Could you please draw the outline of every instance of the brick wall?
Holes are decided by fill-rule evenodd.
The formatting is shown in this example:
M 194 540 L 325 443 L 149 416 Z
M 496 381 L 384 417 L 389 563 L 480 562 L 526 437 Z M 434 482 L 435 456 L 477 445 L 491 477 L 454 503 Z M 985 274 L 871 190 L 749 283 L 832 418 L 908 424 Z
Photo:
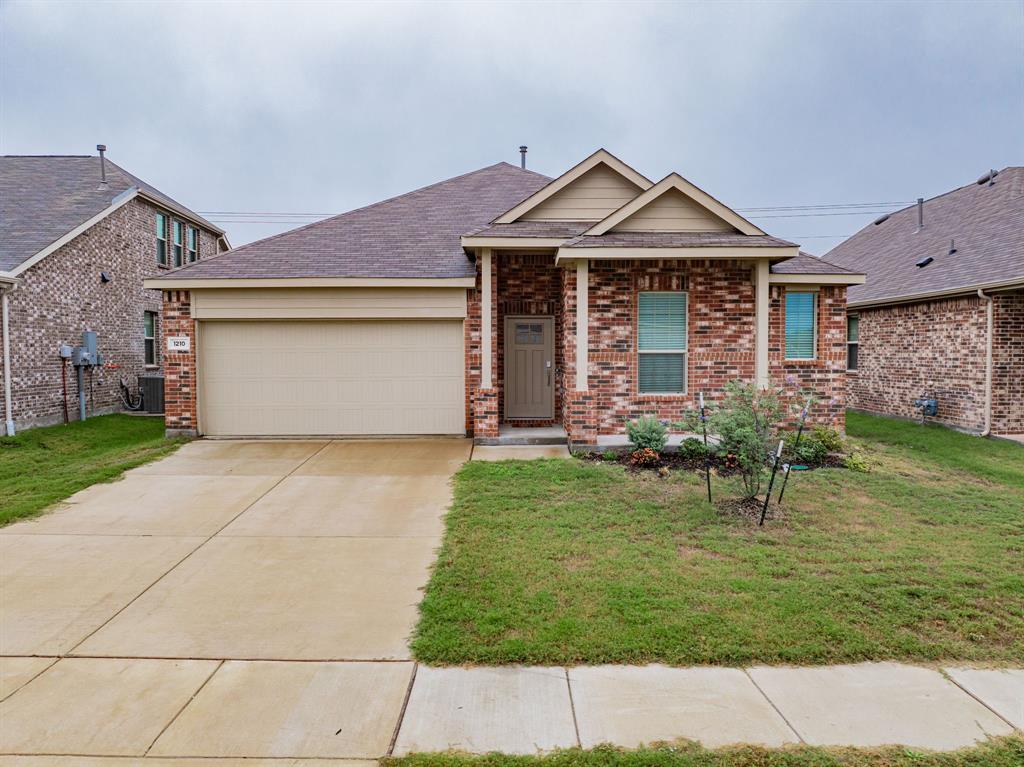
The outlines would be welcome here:
M 783 385 L 784 393 L 798 390 L 813 394 L 814 404 L 809 415 L 810 421 L 828 425 L 841 431 L 845 430 L 846 388 L 846 308 L 845 287 L 822 287 L 818 290 L 816 352 L 814 360 L 785 360 L 785 286 L 773 285 L 770 290 L 769 339 L 769 375 L 773 383 Z M 795 285 L 792 290 L 807 290 Z
M 994 295 L 993 376 L 992 427 L 994 433 L 1015 434 L 1024 433 L 1024 289 L 1014 292 Z
M 165 401 L 165 426 L 169 434 L 183 433 L 195 436 L 197 428 L 196 394 L 197 390 L 196 373 L 196 359 L 197 347 L 194 321 L 191 315 L 191 299 L 189 291 L 164 291 L 163 296 L 163 308 L 162 323 L 166 336 L 190 338 L 190 350 L 186 352 L 164 351 Z
M 860 309 L 858 370 L 849 374 L 849 406 L 867 411 L 912 418 L 918 415 L 911 402 L 926 392 L 938 397 L 937 421 L 960 428 L 979 431 L 984 425 L 985 394 L 986 302 L 974 295 L 905 305 Z M 1013 293 L 994 294 L 994 320 L 993 431 L 1011 433 L 1024 431 L 1024 411 L 1021 404 L 1024 390 L 1024 290 Z
M 144 372 L 143 311 L 154 311 L 159 315 L 161 304 L 159 292 L 142 289 L 143 279 L 163 273 L 155 259 L 155 206 L 136 198 L 24 272 L 10 299 L 11 319 L 12 406 L 16 429 L 62 422 L 63 418 L 61 364 L 57 352 L 58 344 L 80 345 L 83 330 L 96 330 L 105 365 L 93 371 L 91 412 L 99 413 L 119 409 L 118 382 L 123 375 L 134 385 L 137 374 Z M 74 421 L 78 416 L 75 369 L 68 365 L 68 411 Z M 200 255 L 205 256 L 217 252 L 216 235 L 201 230 Z M 157 367 L 150 372 L 159 372 L 163 329 L 157 326 Z M 111 282 L 101 283 L 100 272 L 108 272 Z M 0 414 L 4 409 L 3 392 L 0 387 Z

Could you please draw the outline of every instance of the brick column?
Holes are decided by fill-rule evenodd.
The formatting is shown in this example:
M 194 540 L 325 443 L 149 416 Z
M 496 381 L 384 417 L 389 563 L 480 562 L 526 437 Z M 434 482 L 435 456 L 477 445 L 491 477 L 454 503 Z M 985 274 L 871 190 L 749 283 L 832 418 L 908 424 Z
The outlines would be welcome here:
M 191 303 L 189 291 L 172 291 L 163 292 L 163 332 L 164 344 L 169 337 L 186 337 L 190 339 L 190 349 L 186 352 L 170 351 L 166 349 L 161 350 L 165 380 L 165 432 L 168 437 L 183 435 L 198 436 L 196 401 L 196 351 L 195 324 L 191 315 Z
M 474 439 L 491 439 L 499 437 L 499 424 L 498 391 L 496 388 L 476 389 L 473 405 L 474 411 Z

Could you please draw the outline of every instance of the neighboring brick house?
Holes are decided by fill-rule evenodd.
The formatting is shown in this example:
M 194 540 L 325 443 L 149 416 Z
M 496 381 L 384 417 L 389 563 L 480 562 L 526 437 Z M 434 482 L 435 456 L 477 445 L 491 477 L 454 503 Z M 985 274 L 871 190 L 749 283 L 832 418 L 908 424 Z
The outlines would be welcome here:
M 485 442 L 512 438 L 525 427 L 561 427 L 571 443 L 588 445 L 621 438 L 627 420 L 648 413 L 673 421 L 695 405 L 699 391 L 716 401 L 730 380 L 807 387 L 818 394 L 812 420 L 843 428 L 845 401 L 845 290 L 865 277 L 799 252 L 798 245 L 774 238 L 675 173 L 653 183 L 603 149 L 554 180 L 504 162 L 252 244 L 146 282 L 165 291 L 165 324 L 191 340 L 190 350 L 168 358 L 167 430 L 226 436 L 466 434 Z
M 965 186 L 891 214 L 872 223 L 828 253 L 827 260 L 868 274 L 867 283 L 850 288 L 848 309 L 850 329 L 849 406 L 862 410 L 904 417 L 918 417 L 913 401 L 924 396 L 937 399 L 936 421 L 964 430 L 1001 435 L 1024 435 L 1024 167 L 1010 167 Z
M 80 346 L 84 330 L 96 330 L 104 364 L 85 377 L 91 414 L 119 409 L 119 380 L 125 376 L 134 388 L 138 373 L 160 371 L 163 363 L 160 293 L 143 288 L 143 281 L 176 266 L 213 255 L 228 247 L 222 230 L 109 161 L 90 156 L 0 156 L 0 283 L 6 315 L 3 362 L 5 385 L 0 391 L 0 412 L 4 412 L 4 432 L 60 422 L 65 418 L 64 373 L 67 378 L 66 408 L 71 420 L 78 419 L 76 372 L 57 352 L 61 344 Z

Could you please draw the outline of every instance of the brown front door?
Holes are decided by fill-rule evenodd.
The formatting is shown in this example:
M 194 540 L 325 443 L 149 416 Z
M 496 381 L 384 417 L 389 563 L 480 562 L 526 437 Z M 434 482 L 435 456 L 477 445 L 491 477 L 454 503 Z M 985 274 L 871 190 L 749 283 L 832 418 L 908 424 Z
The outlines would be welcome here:
M 554 417 L 554 322 L 552 317 L 507 317 L 505 321 L 505 369 L 504 373 L 505 417 L 509 419 L 549 419 Z

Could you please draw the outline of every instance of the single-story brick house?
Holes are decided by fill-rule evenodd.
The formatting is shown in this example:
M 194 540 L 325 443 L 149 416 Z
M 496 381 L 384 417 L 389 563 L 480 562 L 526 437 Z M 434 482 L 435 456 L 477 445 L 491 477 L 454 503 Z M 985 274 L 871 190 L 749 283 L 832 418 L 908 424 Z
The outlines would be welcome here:
M 144 279 L 228 249 L 223 230 L 101 156 L 4 156 L 0 158 L 0 285 L 3 385 L 0 392 L 5 434 L 29 427 L 78 418 L 76 375 L 69 362 L 58 354 L 60 345 L 79 346 L 84 330 L 96 331 L 104 364 L 92 370 L 86 386 L 91 413 L 108 412 L 119 408 L 119 382 L 122 375 L 133 383 L 138 373 L 159 373 L 162 363 L 160 296 L 143 288 Z
M 1002 435 L 1024 435 L 1024 166 L 989 172 L 975 182 L 880 218 L 826 254 L 827 260 L 868 274 L 867 283 L 849 288 L 849 406 L 867 411 L 906 417 L 917 416 L 913 401 L 926 395 L 937 400 L 935 420 L 965 430 Z
M 694 405 L 698 391 L 715 400 L 732 378 L 768 385 L 791 376 L 820 395 L 813 419 L 842 427 L 845 407 L 846 289 L 864 276 L 800 253 L 797 244 L 774 238 L 674 172 L 656 183 L 601 149 L 554 180 L 504 162 L 270 238 L 146 281 L 164 292 L 164 326 L 182 350 L 167 353 L 167 429 L 221 436 L 463 434 L 490 441 L 514 427 L 563 425 L 571 443 L 587 445 L 624 432 L 625 420 L 645 413 L 673 419 Z

